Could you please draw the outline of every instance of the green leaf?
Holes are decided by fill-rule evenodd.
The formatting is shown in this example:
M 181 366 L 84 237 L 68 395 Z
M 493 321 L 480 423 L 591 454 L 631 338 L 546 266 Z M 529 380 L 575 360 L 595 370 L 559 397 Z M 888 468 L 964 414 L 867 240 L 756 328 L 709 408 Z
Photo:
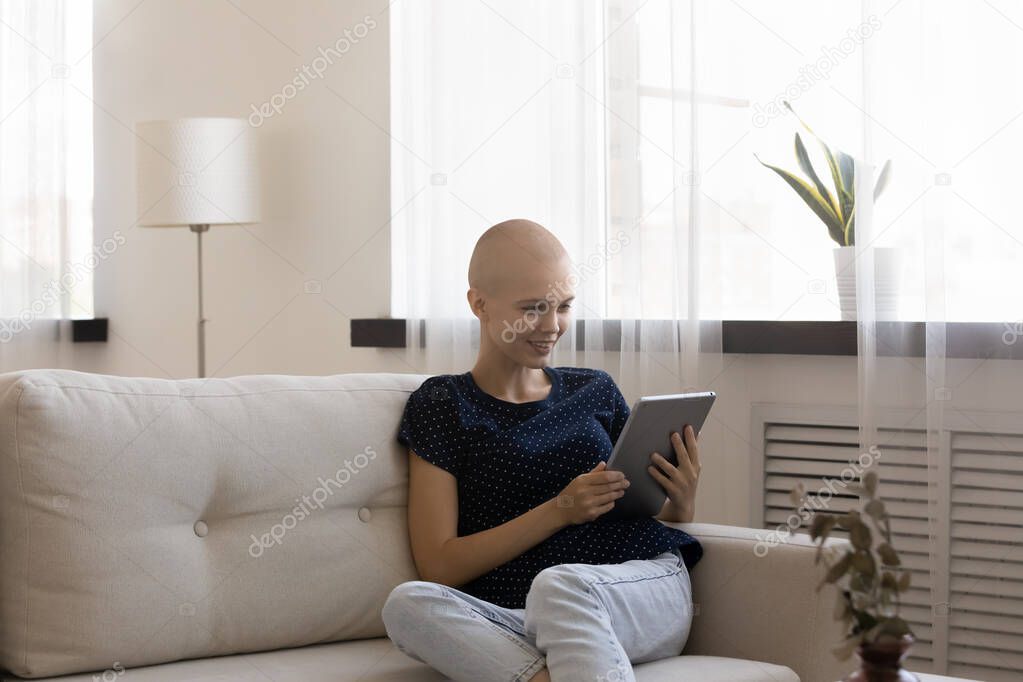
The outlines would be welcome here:
M 868 595 L 873 589 L 875 581 L 875 574 L 855 573 L 850 577 L 849 586 L 854 593 L 859 593 L 862 595 Z
M 871 545 L 871 533 L 868 527 L 862 521 L 858 521 L 850 528 L 850 541 L 856 549 L 868 550 Z
M 851 530 L 854 525 L 860 521 L 860 515 L 858 511 L 853 509 L 844 514 L 838 515 L 837 517 L 837 526 L 844 530 Z
M 844 245 L 854 245 L 855 241 L 854 229 L 855 211 L 855 207 L 853 207 L 848 216 L 848 220 L 844 226 L 843 235 Z
M 832 177 L 838 188 L 843 219 L 842 245 L 854 245 L 855 201 L 854 194 L 855 190 L 854 186 L 848 187 L 844 184 L 843 173 L 840 167 L 840 162 L 836 160 L 830 149 L 824 142 L 819 142 L 826 151 L 832 173 Z M 850 158 L 843 153 L 839 152 L 843 157 Z
M 869 575 L 873 575 L 875 572 L 875 562 L 871 553 L 864 550 L 860 550 L 855 553 L 853 560 L 853 566 L 861 573 Z
M 890 169 L 890 159 L 885 161 L 880 172 L 874 188 L 873 195 L 874 200 L 876 200 L 885 188 L 889 179 Z
M 886 511 L 884 503 L 878 499 L 872 499 L 865 505 L 864 510 L 877 521 L 881 521 L 885 516 Z
M 811 522 L 810 531 L 811 539 L 815 540 L 819 537 L 825 536 L 835 524 L 835 518 L 829 514 L 816 514 Z
M 842 188 L 839 192 L 840 204 L 842 208 L 843 224 L 848 224 L 852 217 L 855 206 L 855 199 L 853 194 L 845 188 Z
M 801 119 L 787 100 L 783 100 L 783 104 L 797 119 L 803 127 L 807 129 L 815 138 L 820 139 L 809 126 L 806 122 Z
M 850 208 L 854 203 L 854 196 L 844 184 L 838 162 L 834 154 L 825 142 L 818 137 L 817 139 L 823 151 L 830 170 L 833 182 L 836 188 L 836 192 L 840 199 L 840 204 L 848 204 Z M 850 214 L 844 212 L 843 206 L 842 223 L 845 224 Z
M 853 158 L 844 152 L 838 151 L 837 158 L 842 185 L 842 189 L 846 192 L 850 208 L 855 202 L 855 163 Z
M 756 155 L 758 162 L 776 173 L 792 187 L 803 200 L 825 224 L 833 239 L 837 241 L 841 238 L 835 236 L 843 234 L 843 227 L 841 222 L 831 206 L 814 187 L 801 178 L 789 172 L 775 166 L 765 163 Z
M 867 631 L 874 627 L 878 624 L 878 620 L 871 614 L 865 611 L 854 611 L 854 616 L 857 622 L 857 632 L 862 632 Z
M 852 194 L 848 193 L 844 188 L 839 191 L 843 213 L 847 217 L 844 227 L 842 245 L 855 245 L 855 199 L 853 195 L 856 188 L 851 184 Z M 883 166 L 875 186 L 873 197 L 875 201 L 887 184 L 890 173 L 890 159 Z M 839 152 L 840 175 L 849 175 L 848 182 L 854 183 L 854 170 L 848 171 L 845 166 L 851 163 L 851 158 L 843 153 Z M 843 159 L 850 159 L 847 163 Z
M 877 551 L 882 560 L 883 564 L 887 566 L 900 566 L 900 560 L 894 549 L 887 543 L 882 543 L 878 546 Z
M 796 112 L 788 102 L 784 101 L 785 107 L 796 117 L 799 122 L 818 142 L 822 149 L 832 175 L 832 179 L 839 197 L 844 189 L 848 193 L 851 199 L 852 194 L 845 185 L 839 165 L 834 154 L 830 148 Z
M 844 214 L 838 201 L 832 197 L 826 186 L 822 183 L 811 162 L 806 149 L 798 132 L 795 135 L 794 143 L 796 156 L 800 167 L 812 181 L 820 194 L 832 208 L 839 220 L 841 221 Z
M 834 583 L 840 579 L 848 570 L 851 564 L 853 552 L 846 552 L 841 559 L 829 568 L 823 580 L 817 585 L 817 591 L 827 583 Z

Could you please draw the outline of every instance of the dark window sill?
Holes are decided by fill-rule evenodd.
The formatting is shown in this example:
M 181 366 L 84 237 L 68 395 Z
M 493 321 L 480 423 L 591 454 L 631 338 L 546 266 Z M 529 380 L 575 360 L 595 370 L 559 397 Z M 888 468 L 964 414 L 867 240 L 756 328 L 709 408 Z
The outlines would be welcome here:
M 71 319 L 72 339 L 73 342 L 108 342 L 108 318 Z
M 774 321 L 726 320 L 721 323 L 721 345 L 724 353 L 857 356 L 857 323 L 852 321 Z M 946 326 L 945 356 L 950 358 L 997 359 L 1023 359 L 1023 330 L 1006 323 L 948 322 Z M 926 353 L 925 322 L 876 322 L 877 335 L 876 344 L 878 356 L 924 357 Z M 404 348 L 406 336 L 406 320 L 386 318 L 350 320 L 351 347 Z M 621 320 L 603 320 L 604 350 L 619 351 L 621 344 Z M 577 343 L 581 346 L 583 320 L 577 320 Z M 658 321 L 646 322 L 656 325 Z
M 70 324 L 71 342 L 106 342 L 108 338 L 108 318 L 59 318 L 59 326 L 61 330 L 66 330 L 65 322 Z M 11 338 L 27 327 L 25 321 L 20 317 L 14 318 L 0 318 L 0 327 L 6 329 Z M 58 318 L 42 318 L 51 322 Z

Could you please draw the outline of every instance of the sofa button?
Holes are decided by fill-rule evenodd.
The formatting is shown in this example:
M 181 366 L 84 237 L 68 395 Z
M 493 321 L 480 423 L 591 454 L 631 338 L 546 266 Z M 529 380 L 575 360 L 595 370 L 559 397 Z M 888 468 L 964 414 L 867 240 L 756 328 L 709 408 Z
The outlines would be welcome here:
M 193 529 L 196 536 L 201 537 L 205 537 L 208 533 L 208 526 L 204 521 L 200 520 L 194 523 Z
M 371 515 L 371 510 L 367 507 L 361 507 L 358 511 L 358 516 L 361 521 L 366 522 L 370 521 Z

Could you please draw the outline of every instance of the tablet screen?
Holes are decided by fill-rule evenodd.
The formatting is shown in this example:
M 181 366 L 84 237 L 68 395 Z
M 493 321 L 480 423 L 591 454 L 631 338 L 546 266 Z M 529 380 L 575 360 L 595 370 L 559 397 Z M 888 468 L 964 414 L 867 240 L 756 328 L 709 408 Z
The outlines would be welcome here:
M 631 518 L 656 515 L 663 507 L 667 494 L 661 484 L 646 468 L 653 463 L 651 456 L 653 452 L 658 452 L 674 465 L 678 464 L 670 434 L 677 431 L 685 438 L 684 427 L 691 424 L 697 437 L 717 395 L 713 392 L 703 392 L 642 397 L 635 403 L 605 469 L 623 471 L 631 484 L 624 495 L 615 501 L 615 506 L 603 516 L 611 518 Z

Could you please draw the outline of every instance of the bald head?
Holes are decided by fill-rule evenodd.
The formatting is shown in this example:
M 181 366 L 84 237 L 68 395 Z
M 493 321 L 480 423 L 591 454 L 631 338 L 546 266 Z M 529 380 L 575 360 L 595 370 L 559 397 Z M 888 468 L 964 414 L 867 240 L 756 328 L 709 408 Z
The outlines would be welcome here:
M 554 282 L 569 261 L 568 253 L 555 235 L 538 223 L 523 219 L 513 219 L 496 224 L 484 232 L 478 240 L 471 256 L 468 274 L 468 285 L 492 296 L 504 296 L 525 286 L 535 286 L 537 278 Z

